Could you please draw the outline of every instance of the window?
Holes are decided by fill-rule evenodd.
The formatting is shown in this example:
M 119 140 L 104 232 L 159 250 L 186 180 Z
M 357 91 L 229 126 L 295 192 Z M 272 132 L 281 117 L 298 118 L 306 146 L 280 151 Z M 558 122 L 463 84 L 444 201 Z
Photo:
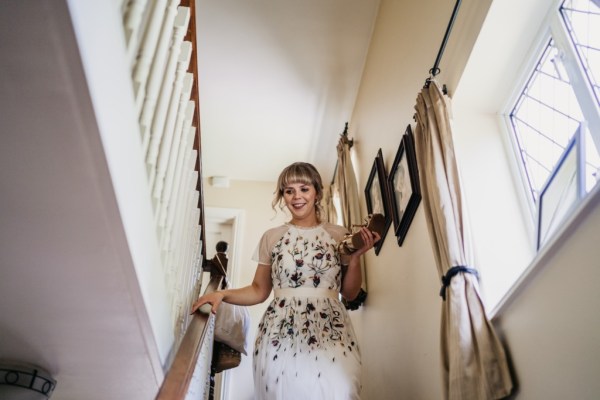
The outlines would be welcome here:
M 600 1 L 580 0 L 566 0 L 561 4 L 560 11 L 570 38 L 577 52 L 579 60 L 591 87 L 593 88 L 596 102 L 600 103 Z
M 600 0 L 563 0 L 549 17 L 547 33 L 543 45 L 533 69 L 521 90 L 508 117 L 512 128 L 513 140 L 530 201 L 534 206 L 537 202 L 541 191 L 581 122 L 587 127 L 584 137 L 585 149 L 585 187 L 587 193 L 600 181 L 600 85 Z
M 561 61 L 561 53 L 556 47 L 553 40 L 550 40 L 524 89 L 510 115 L 513 130 L 519 150 L 526 177 L 533 201 L 537 201 L 541 189 L 564 150 L 573 132 L 583 119 L 582 112 L 573 89 Z
M 535 279 L 535 272 L 549 264 L 558 240 L 578 233 L 580 225 L 590 215 L 595 215 L 600 194 L 598 179 L 600 139 L 599 67 L 600 33 L 600 8 L 591 0 L 537 0 L 530 2 L 506 0 L 492 3 L 458 86 L 453 92 L 453 115 L 456 155 L 463 182 L 473 236 L 475 263 L 480 272 L 482 295 L 490 316 L 500 315 L 515 297 Z M 573 153 L 562 158 L 582 120 L 588 128 L 581 144 L 586 146 L 587 164 L 576 163 L 575 167 L 568 168 Z M 585 171 L 588 178 L 587 191 L 583 199 L 578 185 L 576 198 L 572 203 L 563 200 L 573 198 L 572 183 L 573 171 Z M 550 179 L 556 164 L 563 159 L 561 173 Z M 557 218 L 561 220 L 556 230 L 552 229 Z M 570 251 L 569 240 L 566 244 L 563 250 Z M 550 183 L 550 188 L 544 191 L 545 183 Z

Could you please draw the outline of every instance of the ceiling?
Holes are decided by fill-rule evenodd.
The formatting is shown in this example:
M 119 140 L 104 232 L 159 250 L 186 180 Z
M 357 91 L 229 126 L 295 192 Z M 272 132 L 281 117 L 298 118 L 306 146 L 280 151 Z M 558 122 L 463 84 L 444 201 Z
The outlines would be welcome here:
M 380 0 L 197 0 L 198 54 L 203 177 L 224 176 L 234 180 L 275 181 L 280 170 L 294 161 L 306 161 L 315 164 L 326 181 L 333 173 L 337 157 L 335 147 L 346 122 L 350 119 L 358 89 Z

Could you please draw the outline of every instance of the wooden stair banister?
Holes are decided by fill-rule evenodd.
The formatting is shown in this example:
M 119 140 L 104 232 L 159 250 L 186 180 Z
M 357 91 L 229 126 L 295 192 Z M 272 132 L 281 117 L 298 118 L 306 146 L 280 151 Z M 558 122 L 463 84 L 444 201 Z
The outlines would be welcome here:
M 199 353 L 203 343 L 206 339 L 208 324 L 210 316 L 210 305 L 205 305 L 198 311 L 193 316 L 184 336 L 170 368 L 156 397 L 156 400 L 176 400 L 185 399 L 193 373 L 197 363 Z M 209 293 L 218 290 L 224 277 L 213 275 L 204 293 Z
M 200 193 L 198 207 L 201 211 L 199 224 L 204 227 L 205 226 L 204 207 L 202 163 L 202 156 L 200 116 L 200 107 L 198 69 L 197 60 L 198 62 L 196 27 L 196 2 L 188 0 L 181 0 L 179 4 L 190 8 L 190 20 L 187 33 L 183 39 L 192 42 L 192 54 L 190 62 L 189 71 L 193 74 L 194 78 L 191 94 L 191 98 L 195 103 L 195 107 L 192 125 L 196 127 L 196 134 L 194 140 L 193 148 L 197 150 L 196 169 L 198 172 L 198 180 L 196 189 Z M 206 255 L 205 236 L 204 228 L 201 234 L 201 254 Z

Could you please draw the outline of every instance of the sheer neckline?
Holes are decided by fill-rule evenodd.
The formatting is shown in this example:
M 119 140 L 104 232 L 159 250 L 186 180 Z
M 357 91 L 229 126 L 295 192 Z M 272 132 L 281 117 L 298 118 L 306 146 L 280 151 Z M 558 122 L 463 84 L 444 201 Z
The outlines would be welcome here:
M 290 222 L 286 222 L 285 225 L 301 230 L 310 230 L 318 228 L 323 226 L 324 224 L 324 222 L 319 223 L 316 225 L 311 226 L 307 227 L 297 225 Z

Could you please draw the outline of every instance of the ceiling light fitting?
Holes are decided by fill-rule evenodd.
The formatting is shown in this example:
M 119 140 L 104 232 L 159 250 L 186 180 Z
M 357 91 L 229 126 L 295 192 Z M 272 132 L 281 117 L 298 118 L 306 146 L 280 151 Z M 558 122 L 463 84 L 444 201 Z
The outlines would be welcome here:
M 224 188 L 228 188 L 230 183 L 229 182 L 229 178 L 225 176 L 214 176 L 210 178 L 210 182 L 213 187 Z

